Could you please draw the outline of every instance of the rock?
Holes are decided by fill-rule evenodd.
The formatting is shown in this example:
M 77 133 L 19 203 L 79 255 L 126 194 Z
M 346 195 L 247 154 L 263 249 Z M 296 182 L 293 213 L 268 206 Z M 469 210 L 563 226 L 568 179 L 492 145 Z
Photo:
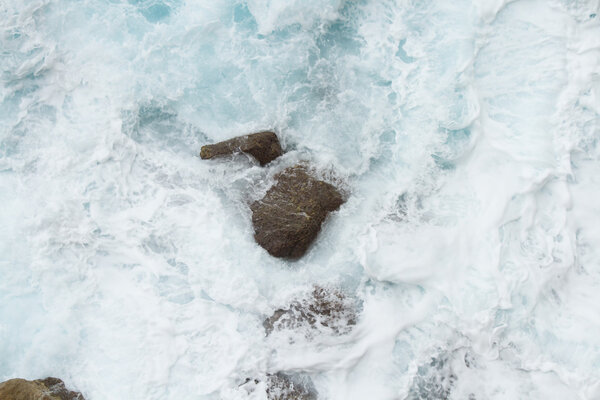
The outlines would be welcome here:
M 288 375 L 280 372 L 276 374 L 268 376 L 267 384 L 267 398 L 270 400 L 317 400 L 317 393 L 312 382 L 308 376 L 298 376 Z
M 248 395 L 265 389 L 267 400 L 316 400 L 318 394 L 310 377 L 305 375 L 297 374 L 290 374 L 279 372 L 275 374 L 267 374 L 264 384 L 258 379 L 253 379 L 247 378 L 239 387 L 244 389 Z
M 322 223 L 329 212 L 337 210 L 344 201 L 339 191 L 332 185 L 314 178 L 308 174 L 306 168 L 297 165 L 286 169 L 276 176 L 277 183 L 270 188 L 262 199 L 253 203 L 250 207 L 252 211 L 252 220 L 254 228 L 256 242 L 268 251 L 272 256 L 279 257 L 298 258 L 302 256 L 320 231 Z
M 267 131 L 237 137 L 221 142 L 215 144 L 202 146 L 200 156 L 203 159 L 210 159 L 216 157 L 224 156 L 242 152 L 252 155 L 262 166 L 270 162 L 283 154 L 280 143 L 275 133 Z
M 70 391 L 66 389 L 63 380 L 50 377 L 42 380 L 29 381 L 22 379 L 13 379 L 0 383 L 0 399 L 5 400 L 85 400 L 81 393 Z
M 300 301 L 295 301 L 286 309 L 279 309 L 274 312 L 272 316 L 266 319 L 263 324 L 267 335 L 271 334 L 274 330 L 306 328 L 313 329 L 328 330 L 334 334 L 339 335 L 348 333 L 356 323 L 357 316 L 354 304 L 345 297 L 339 290 L 322 288 L 317 286 L 314 289 L 311 296 Z
M 450 354 L 446 353 L 431 358 L 428 362 L 423 364 L 418 367 L 417 372 L 412 381 L 412 385 L 409 389 L 407 400 L 417 400 L 425 398 L 430 399 L 449 399 L 457 378 L 452 368 Z

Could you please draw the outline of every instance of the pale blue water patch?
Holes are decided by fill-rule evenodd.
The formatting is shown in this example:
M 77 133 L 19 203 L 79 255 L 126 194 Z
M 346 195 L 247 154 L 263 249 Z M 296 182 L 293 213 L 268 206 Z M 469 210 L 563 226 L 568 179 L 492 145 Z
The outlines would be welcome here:
M 467 154 L 472 144 L 472 139 L 470 129 L 466 128 L 467 129 L 452 130 L 442 129 L 440 133 L 445 139 L 441 150 L 433 154 L 432 156 L 439 167 L 443 169 L 454 169 L 455 163 L 459 161 L 461 157 Z
M 29 293 L 13 294 L 1 298 L 3 306 L 0 310 L 0 320 L 3 322 L 0 328 L 0 336 L 2 340 L 1 350 L 3 354 L 23 354 L 21 350 L 29 345 L 36 340 L 36 336 L 39 332 L 39 321 L 32 320 L 31 315 L 42 315 L 44 311 L 42 299 L 33 290 Z M 13 281 L 11 284 L 26 287 L 28 282 Z M 3 293 L 15 292 L 10 287 L 3 287 Z M 29 310 L 29 313 L 23 313 L 23 309 Z
M 163 21 L 170 16 L 173 11 L 173 6 L 176 6 L 178 2 L 173 2 L 176 4 L 172 4 L 172 2 L 165 2 L 158 0 L 130 0 L 130 4 L 138 7 L 141 13 L 148 21 L 153 23 Z
M 251 34 L 256 34 L 258 26 L 254 17 L 250 11 L 245 3 L 239 3 L 234 6 L 233 13 L 233 20 L 237 27 L 241 30 L 247 30 Z
M 402 39 L 401 39 L 398 45 L 398 49 L 396 53 L 396 54 L 400 59 L 406 63 L 411 63 L 415 61 L 415 59 L 407 54 L 403 47 L 404 46 L 406 42 L 406 38 Z

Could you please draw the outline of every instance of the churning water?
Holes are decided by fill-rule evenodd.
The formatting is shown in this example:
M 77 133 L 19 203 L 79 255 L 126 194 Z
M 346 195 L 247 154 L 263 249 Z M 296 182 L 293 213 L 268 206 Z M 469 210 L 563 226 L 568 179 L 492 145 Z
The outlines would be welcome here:
M 320 399 L 600 399 L 600 21 L 598 0 L 206 0 L 0 0 L 0 379 L 59 377 L 90 399 L 264 399 L 266 374 L 282 372 L 310 379 Z M 297 262 L 274 259 L 254 242 L 248 203 L 262 195 L 276 172 L 304 159 L 348 193 L 348 201 L 328 219 L 310 252 Z M 357 309 L 356 326 L 347 334 L 314 333 L 300 327 L 265 337 L 263 319 L 311 291 L 314 285 L 341 289 Z M 264 169 L 250 159 L 202 161 L 197 155 L 202 145 L 263 129 L 275 129 L 287 153 Z M 249 377 L 260 382 L 251 389 L 243 384 Z

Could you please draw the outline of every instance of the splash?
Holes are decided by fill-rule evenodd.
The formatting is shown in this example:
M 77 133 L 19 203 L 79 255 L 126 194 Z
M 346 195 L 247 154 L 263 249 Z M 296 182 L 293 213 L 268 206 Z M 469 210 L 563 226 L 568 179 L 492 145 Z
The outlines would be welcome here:
M 0 276 L 0 379 L 57 376 L 90 399 L 263 399 L 269 376 L 292 376 L 311 383 L 311 392 L 325 399 L 566 399 L 594 399 L 600 397 L 600 260 L 598 227 L 600 107 L 600 7 L 597 1 L 341 1 L 221 0 L 197 4 L 176 0 L 116 1 L 12 0 L 0 4 Z M 293 262 L 272 258 L 254 242 L 248 204 L 264 195 L 276 173 L 303 160 L 311 163 L 326 179 L 337 182 L 350 194 L 347 202 L 329 220 L 304 258 Z M 310 293 L 315 286 L 337 288 L 358 310 L 351 330 L 340 335 L 320 335 L 301 327 L 266 337 L 263 320 Z M 201 145 L 264 129 L 276 130 L 287 153 L 264 169 L 249 160 L 202 162 L 197 155 Z M 258 382 L 254 391 L 243 384 L 250 377 Z

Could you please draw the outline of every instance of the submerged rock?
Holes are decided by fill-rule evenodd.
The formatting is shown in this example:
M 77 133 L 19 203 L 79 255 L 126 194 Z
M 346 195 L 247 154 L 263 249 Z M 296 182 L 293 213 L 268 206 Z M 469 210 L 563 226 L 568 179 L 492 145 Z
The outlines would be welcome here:
M 5 400 L 85 400 L 81 393 L 67 390 L 62 380 L 50 377 L 45 379 L 30 381 L 22 379 L 13 379 L 0 383 L 0 399 Z
M 279 257 L 298 258 L 302 256 L 320 231 L 322 223 L 329 212 L 337 210 L 344 201 L 339 191 L 332 185 L 316 179 L 309 175 L 303 166 L 295 166 L 286 169 L 276 176 L 277 183 L 270 188 L 262 199 L 253 203 L 251 209 L 256 242 L 268 251 L 272 256 Z
M 200 154 L 202 159 L 210 159 L 216 157 L 229 155 L 243 152 L 251 155 L 258 160 L 261 165 L 265 165 L 283 154 L 280 143 L 275 133 L 267 131 L 237 137 L 221 142 L 210 145 L 202 146 Z
M 267 396 L 269 400 L 317 400 L 317 393 L 312 382 L 308 376 L 295 376 L 282 373 L 277 373 L 268 377 Z
M 311 296 L 300 301 L 295 301 L 286 309 L 279 309 L 274 312 L 272 316 L 266 319 L 263 323 L 267 335 L 271 334 L 274 330 L 291 329 L 297 329 L 302 327 L 306 327 L 310 329 L 324 329 L 338 335 L 348 333 L 356 323 L 357 316 L 354 304 L 345 297 L 342 292 L 334 289 L 327 289 L 320 287 L 315 287 Z
M 437 357 L 432 357 L 429 362 L 419 366 L 417 371 L 417 375 L 413 378 L 412 384 L 406 400 L 433 399 L 448 399 L 458 377 L 453 372 L 448 354 L 443 354 Z
M 248 394 L 255 392 L 258 388 L 262 386 L 262 390 L 266 390 L 267 400 L 316 400 L 318 394 L 310 377 L 305 375 L 295 374 L 291 375 L 285 373 L 279 372 L 275 374 L 267 374 L 264 384 L 258 379 L 253 379 L 247 378 L 245 382 L 239 386 L 244 388 Z

